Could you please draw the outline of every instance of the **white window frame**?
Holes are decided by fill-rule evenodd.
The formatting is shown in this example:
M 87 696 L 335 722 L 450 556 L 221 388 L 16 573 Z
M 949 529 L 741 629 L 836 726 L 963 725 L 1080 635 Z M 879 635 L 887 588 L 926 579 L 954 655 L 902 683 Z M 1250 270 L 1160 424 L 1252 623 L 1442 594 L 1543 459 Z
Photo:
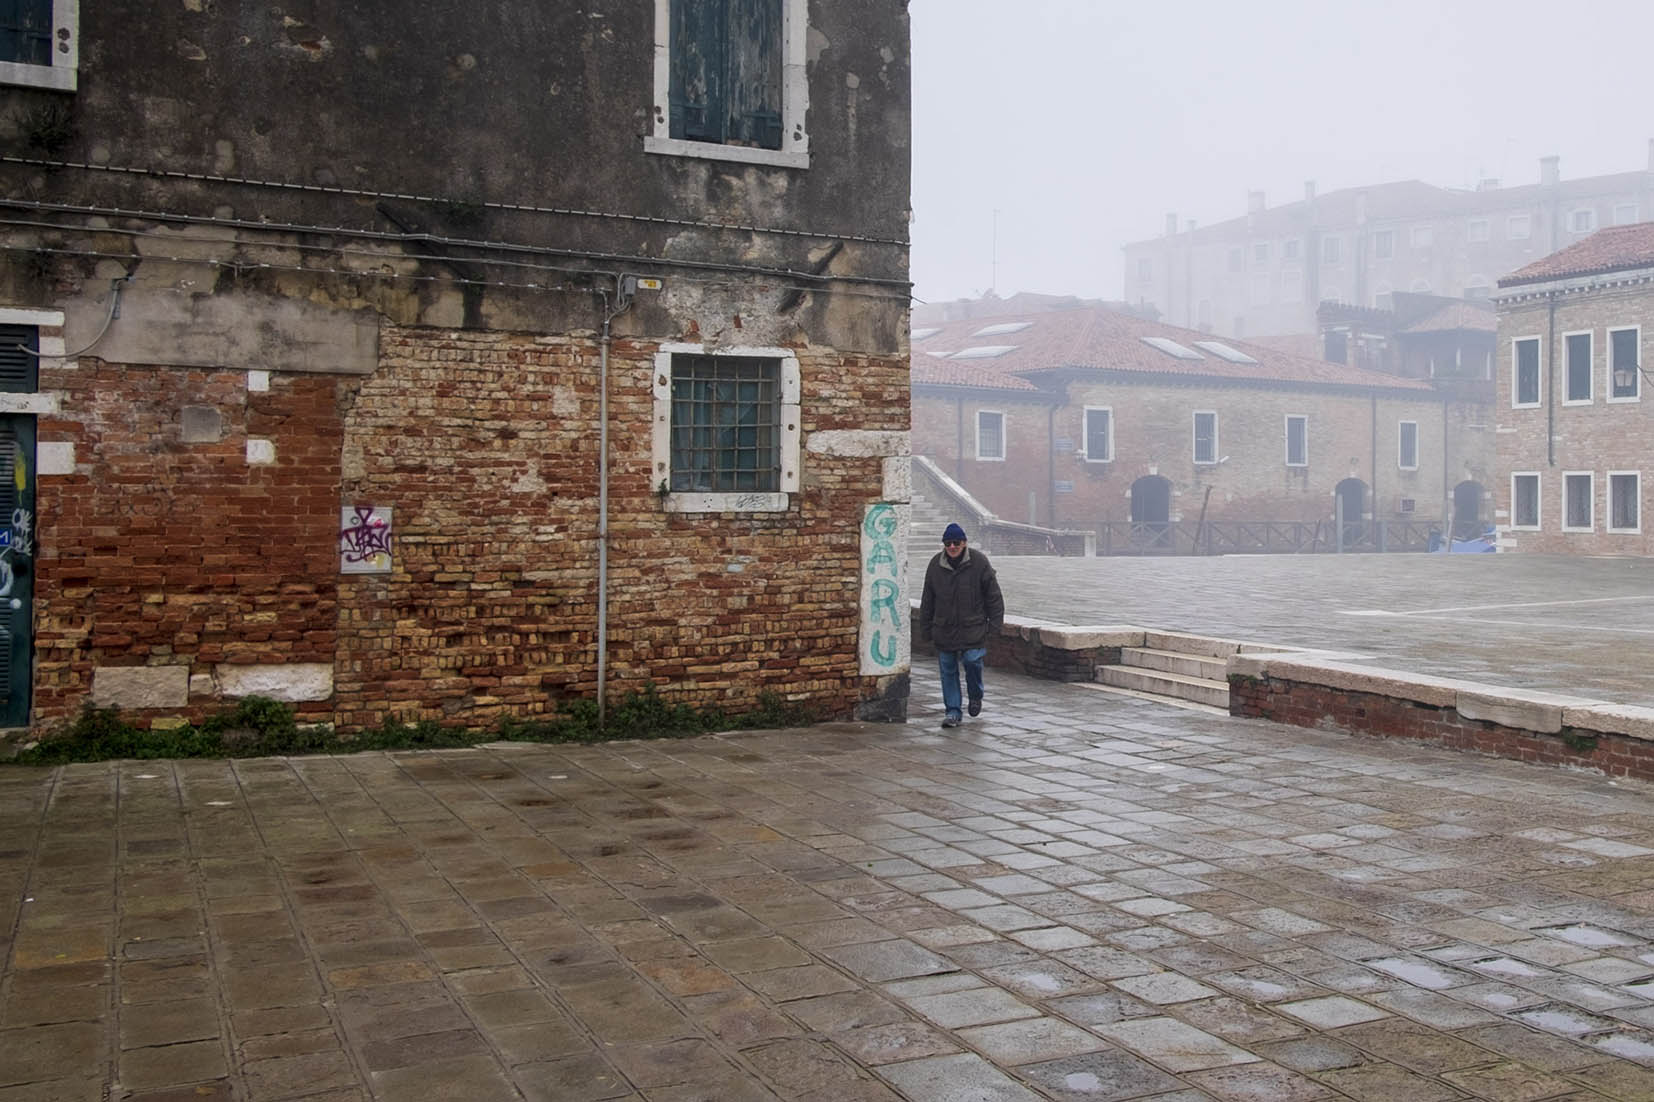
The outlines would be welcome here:
M 1342 264 L 1342 238 L 1333 234 L 1321 238 L 1321 263 L 1325 266 L 1337 266 Z
M 1305 414 L 1286 414 L 1284 421 L 1284 462 L 1287 467 L 1304 468 L 1309 467 L 1309 417 Z M 1300 422 L 1302 427 L 1302 459 L 1296 462 L 1292 459 L 1292 430 L 1294 421 Z
M 53 41 L 52 62 L 46 65 L 0 61 L 0 84 L 25 86 L 62 91 L 76 91 L 78 78 L 78 0 L 52 0 Z
M 1542 505 L 1542 474 L 1538 471 L 1513 471 L 1511 475 L 1510 502 L 1510 529 L 1518 531 L 1542 531 L 1543 510 Z M 1532 478 L 1533 486 L 1534 524 L 1518 524 L 1519 515 L 1517 485 L 1519 480 Z
M 1409 248 L 1416 250 L 1433 247 L 1434 241 L 1434 225 L 1416 225 L 1409 228 Z
M 1106 463 L 1114 460 L 1115 430 L 1112 407 L 1088 406 L 1083 407 L 1082 417 L 1080 454 L 1087 463 Z M 1095 456 L 1089 453 L 1089 424 L 1093 413 L 1102 415 L 1106 420 L 1107 455 Z
M 1580 207 L 1569 210 L 1567 217 L 1567 226 L 1570 233 L 1582 234 L 1594 232 L 1597 227 L 1597 215 L 1595 209 L 1590 207 Z
M 671 342 L 661 344 L 654 356 L 652 449 L 652 486 L 671 486 L 672 366 L 674 355 L 717 356 L 779 360 L 780 413 L 778 451 L 781 462 L 779 489 L 774 492 L 719 493 L 670 491 L 661 494 L 666 511 L 685 513 L 778 512 L 788 510 L 792 497 L 800 491 L 801 405 L 801 373 L 798 358 L 792 349 L 773 347 L 711 347 L 700 344 Z
M 1595 495 L 1594 471 L 1573 471 L 1565 470 L 1560 472 L 1561 510 L 1560 516 L 1561 530 L 1566 533 L 1589 533 L 1595 531 L 1594 517 Z M 1587 479 L 1587 506 L 1588 520 L 1586 526 L 1573 526 L 1568 524 L 1569 512 L 1569 490 L 1570 482 L 1577 478 Z
M 1268 265 L 1270 258 L 1270 242 L 1255 242 L 1252 246 L 1252 261 L 1254 265 Z
M 1508 240 L 1530 240 L 1532 235 L 1532 218 L 1531 214 L 1524 213 L 1507 216 L 1506 234 Z
M 1398 422 L 1398 449 L 1397 453 L 1398 461 L 1398 468 L 1402 470 L 1419 470 L 1419 463 L 1420 441 L 1417 421 L 1403 420 Z M 1405 429 L 1408 425 L 1412 427 L 1412 454 L 1410 464 L 1406 449 L 1406 434 Z
M 1486 218 L 1474 218 L 1468 220 L 1466 226 L 1466 242 L 1471 243 L 1485 243 L 1490 240 L 1491 232 L 1490 220 Z
M 808 108 L 808 23 L 807 0 L 783 0 L 782 31 L 782 149 L 774 150 L 679 139 L 670 137 L 670 79 L 671 69 L 670 26 L 671 0 L 654 0 L 655 18 L 653 79 L 654 87 L 654 107 L 650 133 L 644 136 L 644 150 L 650 153 L 801 169 L 809 167 L 809 142 L 805 124 Z
M 1636 223 L 1639 219 L 1639 204 L 1634 203 L 1619 203 L 1614 205 L 1612 214 L 1614 225 L 1624 225 Z M 1623 217 L 1626 213 L 1629 217 Z
M 1138 277 L 1140 282 L 1152 282 L 1153 278 L 1153 269 L 1152 258 L 1139 258 L 1137 263 L 1138 269 Z
M 1539 408 L 1543 402 L 1545 369 L 1543 343 L 1539 334 L 1511 338 L 1510 367 L 1510 400 L 1511 408 Z M 1519 386 L 1519 364 L 1518 345 L 1528 341 L 1533 341 L 1537 349 L 1535 400 L 1531 402 L 1518 402 Z
M 1282 240 L 1282 261 L 1295 261 L 1300 259 L 1300 240 L 1296 238 L 1290 238 Z
M 1606 403 L 1632 403 L 1641 401 L 1642 393 L 1642 376 L 1640 371 L 1633 371 L 1633 391 L 1629 394 L 1616 396 L 1614 392 L 1613 377 L 1614 366 L 1613 355 L 1613 335 L 1618 332 L 1632 331 L 1636 333 L 1637 366 L 1641 367 L 1641 325 L 1620 325 L 1618 326 L 1605 326 L 1604 356 L 1605 360 L 1605 384 L 1604 391 Z
M 1207 410 L 1193 411 L 1191 425 L 1191 453 L 1193 463 L 1198 466 L 1214 466 L 1218 464 L 1220 455 L 1219 438 L 1219 420 L 1217 411 Z M 1212 417 L 1211 458 L 1202 460 L 1198 454 L 1199 439 L 1199 419 L 1203 416 Z
M 1640 471 L 1618 470 L 1605 471 L 1607 499 L 1606 503 L 1605 530 L 1610 533 L 1623 534 L 1641 534 L 1642 505 L 1641 498 Z M 1628 477 L 1634 480 L 1634 492 L 1637 508 L 1637 522 L 1635 526 L 1627 527 L 1615 527 L 1613 523 L 1615 515 L 1614 481 L 1616 477 Z
M 1251 282 L 1251 293 L 1250 300 L 1252 305 L 1257 306 L 1273 305 L 1274 301 L 1274 281 L 1269 272 L 1265 270 L 1257 270 L 1252 273 Z
M 1379 260 L 1393 259 L 1395 252 L 1395 231 L 1391 229 L 1375 230 L 1373 236 L 1373 245 L 1374 259 Z
M 1003 410 L 977 409 L 975 421 L 976 436 L 975 443 L 975 457 L 978 461 L 989 462 L 1004 462 L 1008 451 L 1008 418 Z M 1000 429 L 999 433 L 1000 455 L 985 455 L 982 450 L 982 418 L 986 415 L 1000 418 Z
M 1563 397 L 1561 404 L 1565 406 L 1580 406 L 1594 404 L 1594 330 L 1566 331 L 1560 334 L 1564 359 L 1562 393 Z M 1569 338 L 1584 336 L 1587 341 L 1587 366 L 1586 377 L 1589 394 L 1583 399 L 1568 397 L 1568 388 L 1572 373 L 1572 366 L 1569 356 Z
M 1282 268 L 1280 283 L 1280 301 L 1284 303 L 1298 303 L 1304 301 L 1306 290 L 1302 269 L 1295 267 Z

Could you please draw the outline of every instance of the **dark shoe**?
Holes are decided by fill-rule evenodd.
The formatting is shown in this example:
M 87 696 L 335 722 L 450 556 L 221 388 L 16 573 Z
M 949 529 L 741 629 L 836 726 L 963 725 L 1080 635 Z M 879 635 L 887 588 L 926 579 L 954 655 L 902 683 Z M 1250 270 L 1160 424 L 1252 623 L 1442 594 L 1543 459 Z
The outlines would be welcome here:
M 968 703 L 968 714 L 973 717 L 978 716 L 982 708 L 982 698 L 971 698 Z
M 951 728 L 958 727 L 962 721 L 957 714 L 947 714 L 940 725 L 944 728 Z

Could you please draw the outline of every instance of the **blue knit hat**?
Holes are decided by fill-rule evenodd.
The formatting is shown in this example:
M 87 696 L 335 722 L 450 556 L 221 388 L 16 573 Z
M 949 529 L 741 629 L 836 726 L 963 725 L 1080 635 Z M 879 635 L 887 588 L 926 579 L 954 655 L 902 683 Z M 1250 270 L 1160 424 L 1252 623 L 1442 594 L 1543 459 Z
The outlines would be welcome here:
M 942 538 L 944 542 L 956 540 L 962 541 L 966 540 L 966 534 L 962 527 L 956 523 L 950 523 L 946 528 L 943 534 Z

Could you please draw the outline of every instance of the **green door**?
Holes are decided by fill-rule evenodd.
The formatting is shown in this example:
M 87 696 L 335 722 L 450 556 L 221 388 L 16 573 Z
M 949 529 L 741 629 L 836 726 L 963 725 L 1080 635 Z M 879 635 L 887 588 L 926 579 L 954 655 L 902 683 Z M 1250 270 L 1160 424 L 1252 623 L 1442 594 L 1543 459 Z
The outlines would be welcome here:
M 26 726 L 29 720 L 32 658 L 32 597 L 34 581 L 35 497 L 35 418 L 30 415 L 0 415 L 0 694 L 0 727 Z

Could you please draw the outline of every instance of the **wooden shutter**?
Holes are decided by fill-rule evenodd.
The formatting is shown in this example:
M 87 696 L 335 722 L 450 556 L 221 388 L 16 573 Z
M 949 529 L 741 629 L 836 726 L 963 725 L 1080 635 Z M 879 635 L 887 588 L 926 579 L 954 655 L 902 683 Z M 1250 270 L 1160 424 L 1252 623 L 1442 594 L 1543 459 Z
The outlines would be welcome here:
M 670 136 L 678 139 L 721 143 L 724 139 L 722 122 L 727 95 L 725 87 L 726 55 L 725 27 L 726 11 L 724 0 L 672 0 L 670 12 Z
M 728 129 L 725 140 L 733 144 L 779 150 L 782 144 L 782 0 L 728 0 L 728 40 L 730 44 Z
M 783 0 L 671 0 L 669 30 L 670 56 L 669 90 L 670 136 L 677 139 L 778 149 L 782 146 L 782 68 Z
M 38 331 L 35 326 L 0 325 L 0 392 L 13 392 L 32 393 L 37 389 L 38 367 Z

